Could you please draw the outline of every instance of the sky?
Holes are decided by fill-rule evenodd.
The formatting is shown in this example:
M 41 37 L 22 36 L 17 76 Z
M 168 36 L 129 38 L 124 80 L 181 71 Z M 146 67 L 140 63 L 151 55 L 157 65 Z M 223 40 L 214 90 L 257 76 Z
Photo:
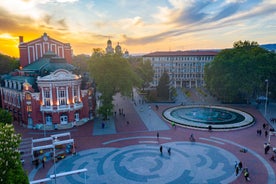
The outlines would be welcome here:
M 158 51 L 194 50 L 201 49 L 216 49 L 231 48 L 234 42 L 241 40 L 255 41 L 261 44 L 276 43 L 276 0 L 0 0 L 0 53 L 16 57 L 20 56 L 18 47 L 19 41 L 18 37 L 23 36 L 25 42 L 41 37 L 45 32 L 51 37 L 65 43 L 70 43 L 73 50 L 74 55 L 83 54 L 92 54 L 94 48 L 100 48 L 105 49 L 108 38 L 112 41 L 113 47 L 119 42 L 124 52 L 128 50 L 130 54 L 148 53 Z

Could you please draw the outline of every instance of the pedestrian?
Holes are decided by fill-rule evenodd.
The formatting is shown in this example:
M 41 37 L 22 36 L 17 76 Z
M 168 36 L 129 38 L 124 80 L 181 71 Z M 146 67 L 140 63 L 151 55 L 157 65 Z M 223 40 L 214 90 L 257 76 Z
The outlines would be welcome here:
M 169 146 L 168 150 L 168 154 L 171 155 L 171 148 Z
M 243 165 L 241 161 L 240 161 L 238 165 L 239 169 L 241 170 L 243 167 Z
M 36 158 L 35 163 L 36 168 L 38 168 L 39 164 L 39 159 L 37 159 Z
M 127 123 L 127 125 L 131 124 L 128 122 L 130 121 L 125 122 Z
M 268 131 L 266 129 L 265 131 L 265 137 L 269 136 L 268 135 Z
M 160 154 L 162 155 L 163 148 L 161 144 L 160 149 Z
M 159 132 L 157 132 L 157 139 L 159 139 Z
M 268 154 L 268 152 L 270 149 L 270 145 L 268 144 L 266 144 L 265 148 L 264 152 L 265 150 L 265 154 Z
M 242 171 L 244 172 L 244 176 L 246 181 L 250 181 L 249 175 L 248 168 L 246 168 Z
M 238 166 L 238 162 L 236 160 L 235 162 L 235 168 L 239 167 Z
M 263 128 L 265 131 L 266 127 L 266 124 L 264 122 L 263 124 Z
M 42 160 L 41 160 L 43 168 L 45 167 L 45 161 L 43 157 Z
M 262 132 L 262 129 L 258 129 L 257 131 L 257 135 L 261 136 Z
M 237 165 L 235 169 L 236 177 L 239 173 L 239 167 Z
M 157 112 L 159 108 L 159 106 L 158 105 L 155 106 L 156 110 Z
M 176 126 L 175 122 L 172 122 L 172 127 L 176 128 Z

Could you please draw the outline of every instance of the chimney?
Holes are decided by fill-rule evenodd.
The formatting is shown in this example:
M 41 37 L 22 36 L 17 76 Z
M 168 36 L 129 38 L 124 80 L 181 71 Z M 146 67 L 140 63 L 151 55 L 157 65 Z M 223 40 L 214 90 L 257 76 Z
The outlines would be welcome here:
M 20 44 L 23 43 L 23 36 L 19 36 L 19 42 Z

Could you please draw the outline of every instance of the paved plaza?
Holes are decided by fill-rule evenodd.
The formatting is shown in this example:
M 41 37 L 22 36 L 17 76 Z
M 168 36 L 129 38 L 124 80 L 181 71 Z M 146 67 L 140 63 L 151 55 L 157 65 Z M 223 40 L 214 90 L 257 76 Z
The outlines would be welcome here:
M 66 130 L 47 131 L 46 136 L 64 132 L 70 132 L 72 137 L 75 141 L 77 153 L 76 155 L 69 155 L 64 159 L 57 162 L 55 167 L 52 160 L 47 161 L 44 168 L 41 164 L 36 168 L 31 163 L 30 156 L 26 155 L 24 168 L 29 172 L 29 177 L 30 181 L 46 178 L 55 173 L 62 173 L 85 168 L 87 172 L 60 177 L 55 180 L 47 183 L 77 184 L 80 183 L 95 184 L 118 184 L 136 184 L 147 183 L 152 184 L 169 183 L 173 184 L 184 183 L 209 183 L 213 184 L 222 183 L 230 183 L 237 184 L 246 182 L 241 171 L 236 176 L 235 169 L 235 162 L 242 161 L 244 168 L 248 168 L 250 175 L 251 183 L 276 183 L 276 175 L 275 177 L 276 164 L 269 159 L 274 154 L 271 150 L 268 154 L 264 154 L 263 144 L 269 139 L 263 134 L 261 136 L 256 134 L 256 130 L 262 128 L 263 123 L 266 123 L 269 118 L 276 116 L 276 112 L 272 110 L 273 104 L 269 105 L 267 116 L 263 117 L 263 107 L 256 108 L 254 105 L 241 105 L 232 107 L 249 113 L 254 116 L 256 123 L 249 128 L 227 131 L 214 131 L 210 132 L 205 130 L 190 129 L 182 127 L 173 127 L 162 118 L 162 112 L 168 108 L 183 103 L 191 103 L 191 99 L 187 99 L 180 96 L 174 104 L 158 104 L 159 108 L 155 108 L 155 104 L 144 103 L 136 93 L 133 101 L 118 95 L 115 98 L 115 109 L 117 113 L 119 108 L 124 110 L 125 116 L 117 114 L 113 116 L 107 121 L 103 122 L 99 119 L 96 119 L 81 126 Z M 19 129 L 18 124 L 15 129 L 23 135 L 24 145 L 28 145 L 30 138 L 39 138 L 44 137 L 44 132 L 24 129 Z M 271 137 L 271 145 L 276 147 L 276 138 Z M 194 142 L 189 141 L 190 134 L 194 134 L 196 141 Z M 271 129 L 275 124 L 270 124 Z M 244 148 L 247 152 L 241 152 Z M 105 124 L 104 129 L 101 125 Z

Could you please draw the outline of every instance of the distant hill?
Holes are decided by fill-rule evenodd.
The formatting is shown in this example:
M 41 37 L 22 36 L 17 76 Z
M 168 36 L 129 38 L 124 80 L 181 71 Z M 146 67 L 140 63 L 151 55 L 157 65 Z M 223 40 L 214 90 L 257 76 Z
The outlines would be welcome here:
M 276 44 L 264 44 L 259 46 L 270 51 L 276 52 Z

